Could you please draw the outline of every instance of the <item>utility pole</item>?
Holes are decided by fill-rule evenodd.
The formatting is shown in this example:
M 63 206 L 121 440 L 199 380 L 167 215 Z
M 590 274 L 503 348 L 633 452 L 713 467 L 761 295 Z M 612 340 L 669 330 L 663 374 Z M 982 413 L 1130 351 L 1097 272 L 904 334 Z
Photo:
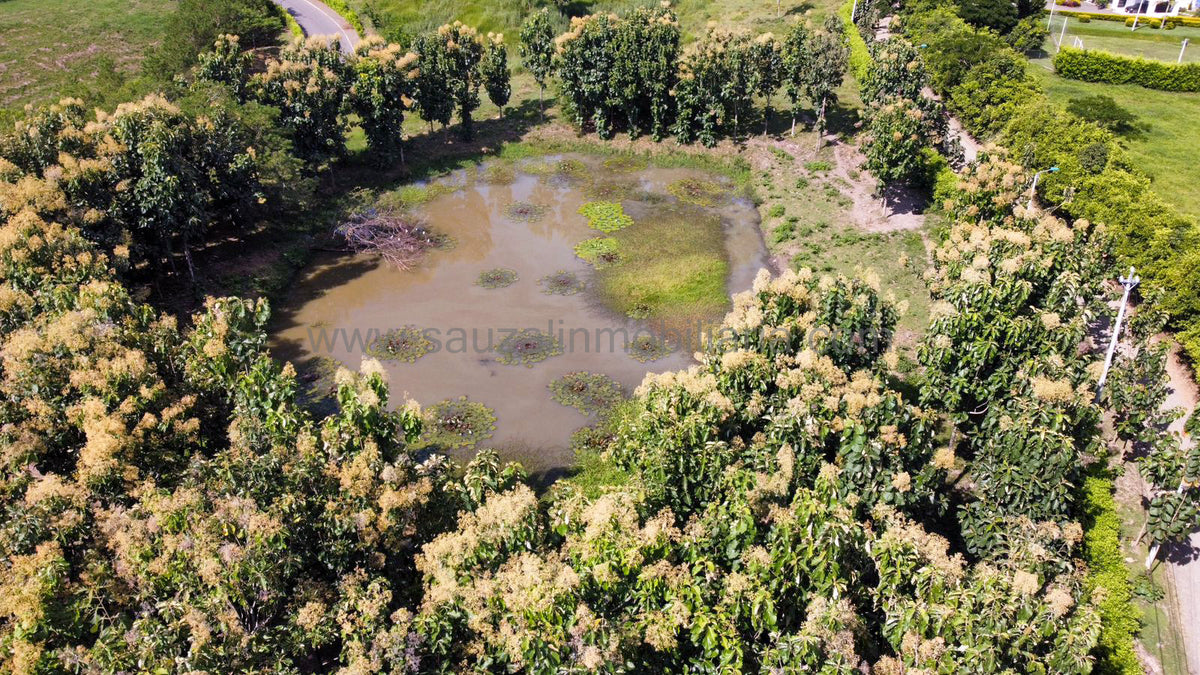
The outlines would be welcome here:
M 1041 174 L 1047 172 L 1055 173 L 1059 171 L 1059 167 L 1053 166 L 1048 169 L 1039 171 L 1035 173 L 1030 190 L 1030 197 L 1027 206 L 1027 210 L 1032 210 L 1035 198 L 1036 198 L 1036 190 L 1038 183 Z
M 1188 44 L 1189 40 L 1188 38 L 1184 38 L 1181 45 L 1181 49 L 1177 60 L 1177 64 L 1182 63 L 1182 59 L 1184 55 L 1184 52 Z
M 1119 340 L 1121 325 L 1123 321 L 1130 293 L 1140 282 L 1140 278 L 1135 274 L 1135 270 L 1131 265 L 1128 277 L 1119 277 L 1119 281 L 1124 288 L 1124 292 L 1114 326 L 1102 373 L 1098 383 L 1096 396 L 1099 401 L 1111 365 Z

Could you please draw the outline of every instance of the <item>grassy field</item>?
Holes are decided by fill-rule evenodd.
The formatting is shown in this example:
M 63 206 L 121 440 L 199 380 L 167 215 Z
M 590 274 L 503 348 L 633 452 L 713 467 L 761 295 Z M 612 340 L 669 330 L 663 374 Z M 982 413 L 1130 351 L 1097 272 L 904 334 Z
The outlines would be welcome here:
M 1152 90 L 1133 85 L 1112 85 L 1069 80 L 1053 74 L 1048 58 L 1034 60 L 1033 74 L 1040 80 L 1052 101 L 1065 106 L 1071 99 L 1099 95 L 1109 96 L 1138 117 L 1139 130 L 1124 136 L 1124 144 L 1136 165 L 1153 178 L 1156 191 L 1167 201 L 1188 214 L 1200 217 L 1200 193 L 1194 188 L 1200 179 L 1200 165 L 1196 161 L 1196 131 L 1200 122 L 1200 93 L 1177 93 Z
M 125 77 L 136 73 L 146 48 L 160 40 L 165 17 L 173 11 L 175 4 L 161 0 L 92 0 L 85 3 L 78 0 L 7 0 L 0 3 L 0 109 L 19 108 L 28 103 L 42 103 L 69 94 L 76 95 L 107 88 L 119 88 Z
M 435 28 L 443 23 L 458 20 L 476 27 L 483 32 L 503 32 L 509 44 L 515 44 L 520 26 L 526 16 L 543 5 L 532 0 L 348 0 L 358 15 L 386 35 L 398 36 L 399 29 L 410 34 Z M 672 3 L 679 17 L 686 41 L 702 33 L 711 20 L 725 26 L 737 26 L 757 32 L 767 31 L 782 32 L 795 16 L 811 16 L 815 22 L 834 12 L 838 4 L 835 0 L 781 0 L 777 2 L 756 0 L 732 0 L 717 2 L 710 0 L 681 0 Z M 604 12 L 620 12 L 642 4 L 652 4 L 644 0 L 602 0 L 598 2 L 577 2 L 568 6 L 568 15 Z M 560 29 L 565 29 L 569 19 L 551 9 Z
M 1062 41 L 1063 46 L 1081 46 L 1088 49 L 1097 49 L 1124 55 L 1175 62 L 1179 56 L 1181 43 L 1185 39 L 1189 39 L 1189 46 L 1184 55 L 1184 62 L 1200 62 L 1200 28 L 1181 27 L 1169 30 L 1163 29 L 1139 28 L 1135 31 L 1119 22 L 1094 20 L 1088 23 L 1081 23 L 1078 19 L 1055 16 L 1052 22 L 1051 33 L 1044 46 L 1046 53 L 1053 54 L 1062 31 L 1063 21 L 1067 21 L 1066 31 Z M 1083 45 L 1076 44 L 1076 37 Z

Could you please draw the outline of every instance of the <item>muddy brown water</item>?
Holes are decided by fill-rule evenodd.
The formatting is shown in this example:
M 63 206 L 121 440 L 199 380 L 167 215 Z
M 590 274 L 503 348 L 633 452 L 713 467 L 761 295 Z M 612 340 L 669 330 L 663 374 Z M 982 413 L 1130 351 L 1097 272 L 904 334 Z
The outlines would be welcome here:
M 381 361 L 388 372 L 393 407 L 412 397 L 424 406 L 464 395 L 493 409 L 497 420 L 492 437 L 474 447 L 450 452 L 465 459 L 481 447 L 495 447 L 505 459 L 519 460 L 533 473 L 553 473 L 569 467 L 575 459 L 568 445 L 571 433 L 595 419 L 552 400 L 549 384 L 574 370 L 607 374 L 631 393 L 647 373 L 681 369 L 692 362 L 692 356 L 679 351 L 645 364 L 626 354 L 624 339 L 648 334 L 654 326 L 609 312 L 588 293 L 557 295 L 544 294 L 538 280 L 554 271 L 569 270 L 587 282 L 593 269 L 572 250 L 579 241 L 603 234 L 589 228 L 577 209 L 588 200 L 578 181 L 525 172 L 518 163 L 514 182 L 506 185 L 489 184 L 462 171 L 441 180 L 457 189 L 433 200 L 418 210 L 433 230 L 453 237 L 454 246 L 433 252 L 417 267 L 401 271 L 368 255 L 323 255 L 304 272 L 276 308 L 271 346 L 278 357 L 302 364 L 324 356 L 355 370 L 360 366 L 370 334 L 412 325 L 426 331 L 437 348 L 414 362 Z M 710 210 L 721 216 L 729 265 L 728 289 L 731 293 L 749 288 L 758 271 L 769 264 L 755 209 L 747 200 L 736 199 Z M 611 172 L 597 158 L 573 157 L 588 167 L 584 180 L 634 180 L 641 190 L 624 203 L 630 214 L 652 212 L 656 204 L 671 204 L 667 185 L 686 177 L 725 180 L 693 170 L 652 168 L 631 172 Z M 527 328 L 551 331 L 560 338 L 563 353 L 530 366 L 501 364 L 491 348 L 512 331 Z M 490 289 L 475 284 L 481 272 L 496 268 L 515 269 L 520 279 L 509 287 Z M 549 206 L 542 219 L 526 223 L 505 216 L 504 207 L 518 201 Z

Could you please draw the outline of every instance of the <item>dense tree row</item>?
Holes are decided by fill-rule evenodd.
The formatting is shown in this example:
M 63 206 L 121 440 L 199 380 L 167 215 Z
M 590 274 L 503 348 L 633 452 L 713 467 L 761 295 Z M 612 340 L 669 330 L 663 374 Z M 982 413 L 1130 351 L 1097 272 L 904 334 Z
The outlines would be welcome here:
M 784 86 L 795 110 L 802 96 L 816 108 L 818 131 L 824 128 L 826 110 L 846 69 L 846 49 L 840 20 L 834 17 L 819 31 L 798 23 L 782 41 L 769 33 L 752 36 L 714 27 L 687 49 L 682 49 L 677 19 L 669 8 L 638 8 L 622 16 L 602 14 L 573 18 L 569 32 L 555 38 L 557 71 L 563 102 L 578 126 L 594 128 L 602 138 L 608 138 L 621 126 L 632 136 L 649 133 L 657 140 L 672 132 L 680 142 L 712 145 L 722 136 L 740 137 L 759 113 L 768 121 L 772 96 Z M 522 32 L 523 53 L 534 60 L 539 83 L 545 83 L 549 36 L 545 14 L 531 16 Z M 756 98 L 765 101 L 766 109 L 761 112 L 755 108 Z

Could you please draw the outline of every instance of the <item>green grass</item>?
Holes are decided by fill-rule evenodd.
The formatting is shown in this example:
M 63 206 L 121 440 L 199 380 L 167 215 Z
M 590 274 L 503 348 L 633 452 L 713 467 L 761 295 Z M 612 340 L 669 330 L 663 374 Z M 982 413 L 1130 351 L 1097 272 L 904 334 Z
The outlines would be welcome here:
M 1200 37 L 1200 28 L 1180 27 L 1168 30 L 1162 29 L 1140 28 L 1134 31 L 1120 22 L 1094 20 L 1088 23 L 1082 23 L 1071 17 L 1067 24 L 1065 36 L 1062 41 L 1063 46 L 1075 46 L 1074 38 L 1078 37 L 1082 42 L 1082 48 L 1102 50 L 1124 55 L 1175 62 L 1179 55 L 1182 39 L 1189 39 L 1189 46 L 1184 55 L 1184 62 L 1200 62 L 1200 46 L 1195 45 Z M 1044 45 L 1044 50 L 1049 54 L 1053 54 L 1062 29 L 1063 18 L 1056 16 L 1053 21 L 1051 33 Z
M 1070 99 L 1096 95 L 1110 96 L 1120 105 L 1137 115 L 1145 130 L 1124 138 L 1124 143 L 1134 164 L 1153 179 L 1155 191 L 1165 200 L 1191 216 L 1200 216 L 1200 191 L 1195 189 L 1200 177 L 1200 165 L 1196 161 L 1197 139 L 1196 131 L 1200 122 L 1200 93 L 1180 93 L 1151 90 L 1134 85 L 1113 85 L 1069 80 L 1058 76 L 1042 67 L 1029 69 L 1042 83 L 1050 100 L 1063 107 Z
M 0 109 L 19 109 L 26 104 L 52 102 L 66 95 L 76 95 L 104 103 L 131 98 L 118 96 L 129 78 L 137 75 L 145 49 L 161 40 L 165 18 L 174 10 L 174 3 L 157 0 L 8 0 L 0 2 Z
M 725 251 L 724 231 L 718 217 L 693 208 L 671 209 L 649 221 L 639 221 L 633 226 L 620 230 L 613 235 L 623 255 L 621 262 L 597 271 L 598 292 L 605 305 L 623 314 L 645 318 L 670 330 L 695 330 L 695 321 L 717 322 L 730 305 L 726 285 L 729 267 Z

